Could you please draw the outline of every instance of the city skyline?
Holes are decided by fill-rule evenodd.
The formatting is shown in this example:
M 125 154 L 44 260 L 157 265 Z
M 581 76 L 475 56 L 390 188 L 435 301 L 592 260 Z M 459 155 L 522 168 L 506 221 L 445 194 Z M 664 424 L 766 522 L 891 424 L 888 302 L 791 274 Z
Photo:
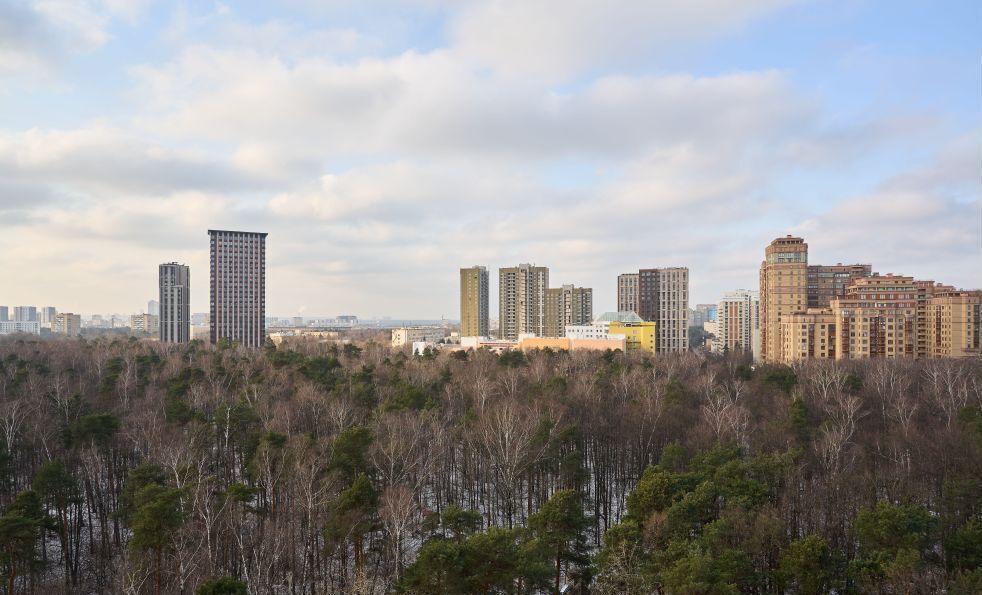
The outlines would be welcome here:
M 977 76 L 977 2 L 951 2 L 942 11 L 924 3 L 871 1 L 839 7 L 800 1 L 673 3 L 615 1 L 568 10 L 565 3 L 411 1 L 370 0 L 356 7 L 338 3 L 199 5 L 134 2 L 83 2 L 69 19 L 50 3 L 26 2 L 0 12 L 0 29 L 13 32 L 0 54 L 0 250 L 11 256 L 0 303 L 54 305 L 67 312 L 136 312 L 156 291 L 156 263 L 177 260 L 200 272 L 208 268 L 207 228 L 262 229 L 270 233 L 267 311 L 279 316 L 353 314 L 365 317 L 456 319 L 456 270 L 479 262 L 493 270 L 518 262 L 547 263 L 554 278 L 593 288 L 597 312 L 616 307 L 615 275 L 656 263 L 690 268 L 690 304 L 714 301 L 728 289 L 755 286 L 760 246 L 787 234 L 812 238 L 814 262 L 872 262 L 882 270 L 974 289 L 982 278 L 982 202 L 977 193 Z M 191 311 L 208 311 L 208 278 L 193 276 Z

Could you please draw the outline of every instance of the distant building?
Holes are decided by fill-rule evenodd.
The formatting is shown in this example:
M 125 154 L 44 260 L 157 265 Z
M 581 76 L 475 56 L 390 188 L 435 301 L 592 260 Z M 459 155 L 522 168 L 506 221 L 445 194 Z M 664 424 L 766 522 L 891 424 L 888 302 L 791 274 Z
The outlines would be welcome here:
M 130 315 L 130 327 L 133 333 L 144 333 L 148 334 L 159 335 L 160 331 L 160 323 L 158 315 L 144 314 Z
M 446 330 L 442 327 L 402 327 L 391 330 L 391 344 L 393 348 L 399 348 L 419 342 L 426 343 L 435 343 L 441 341 L 446 335 Z
M 694 327 L 703 328 L 704 323 L 708 321 L 716 321 L 717 317 L 717 304 L 697 304 L 694 309 L 691 310 L 691 316 L 689 324 L 690 327 Z
M 292 321 L 292 326 L 296 327 L 300 327 L 304 326 L 304 318 L 302 317 L 293 317 L 291 323 Z
M 191 317 L 191 322 L 192 326 L 209 326 L 210 317 L 208 313 L 194 313 Z
M 638 273 L 628 273 L 618 275 L 617 282 L 617 311 L 630 311 L 637 312 L 638 308 Z
M 4 322 L 9 320 L 9 311 L 7 306 L 0 306 L 0 322 Z
M 540 349 L 550 349 L 556 351 L 564 350 L 569 351 L 589 350 L 590 351 L 625 350 L 625 339 L 622 337 L 602 339 L 578 339 L 567 337 L 537 337 L 528 336 L 520 338 L 515 347 L 523 352 Z
M 149 300 L 147 306 L 147 314 L 159 316 L 160 312 L 160 302 L 156 300 Z
M 638 308 L 637 313 L 643 320 L 657 323 L 658 337 L 657 352 L 663 353 L 688 351 L 688 324 L 689 310 L 688 303 L 689 281 L 689 272 L 687 267 L 671 267 L 665 268 L 643 269 L 639 271 L 638 288 Z
M 35 306 L 18 306 L 14 308 L 14 320 L 20 322 L 38 322 L 37 310 Z
M 460 269 L 460 330 L 461 336 L 471 336 L 486 337 L 490 335 L 489 311 L 489 274 L 487 268 L 483 266 L 475 266 Z
M 73 313 L 57 313 L 52 328 L 52 333 L 56 334 L 60 334 L 68 336 L 79 336 L 81 329 L 81 316 Z
M 538 267 L 528 264 L 522 264 L 518 266 L 499 269 L 499 312 L 500 338 L 508 340 L 517 340 L 520 335 L 529 334 L 540 336 L 545 335 L 545 292 L 549 285 L 549 269 L 545 267 Z
M 160 300 L 159 331 L 160 341 L 168 343 L 188 343 L 190 339 L 190 271 L 188 266 L 174 262 L 159 264 L 159 296 Z
M 589 324 L 577 325 L 570 325 L 565 328 L 565 336 L 577 339 L 606 339 L 610 337 L 610 325 L 615 322 L 634 324 L 645 322 L 637 314 L 631 311 L 620 311 L 616 312 L 606 312 Z
M 356 324 L 358 321 L 358 317 L 354 315 L 341 315 L 337 316 L 336 320 L 338 323 L 352 325 Z
M 749 290 L 740 290 L 726 293 L 719 302 L 716 311 L 716 329 L 715 338 L 712 344 L 712 351 L 719 353 L 727 352 L 734 353 L 754 353 L 755 349 L 759 349 L 760 315 L 760 301 L 758 292 Z
M 255 348 L 261 347 L 265 341 L 265 289 L 266 233 L 216 230 L 209 230 L 211 266 L 210 292 L 211 310 L 210 314 L 211 340 L 215 344 L 222 340 L 235 341 L 246 347 Z
M 593 311 L 592 288 L 575 287 L 571 284 L 556 288 L 548 288 L 545 292 L 545 316 L 543 336 L 548 337 L 565 337 L 565 327 L 572 325 L 581 325 L 589 323 L 593 318 Z
M 648 321 L 634 322 L 630 322 L 612 321 L 608 327 L 609 337 L 623 337 L 625 341 L 626 350 L 631 351 L 638 350 L 643 351 L 652 355 L 656 354 L 657 332 L 657 323 Z
M 20 321 L 0 320 L 0 335 L 9 335 L 21 333 L 25 334 L 40 335 L 40 323 L 36 321 Z
M 48 306 L 50 307 L 42 307 L 39 311 L 39 320 L 41 327 L 50 329 L 52 327 L 57 312 L 56 308 Z

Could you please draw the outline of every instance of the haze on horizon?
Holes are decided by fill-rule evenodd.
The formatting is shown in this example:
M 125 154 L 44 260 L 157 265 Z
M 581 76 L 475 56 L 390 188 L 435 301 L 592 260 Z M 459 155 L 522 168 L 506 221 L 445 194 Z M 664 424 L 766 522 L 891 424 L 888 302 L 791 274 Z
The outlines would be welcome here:
M 0 305 L 46 305 L 83 313 L 138 312 L 157 294 L 157 264 L 174 260 L 191 265 L 193 312 L 208 309 L 207 228 L 268 231 L 267 313 L 339 315 L 458 318 L 458 267 L 483 264 L 491 270 L 493 311 L 498 267 L 529 262 L 550 267 L 551 283 L 593 287 L 596 312 L 614 309 L 616 274 L 651 266 L 689 266 L 692 304 L 714 301 L 726 290 L 756 287 L 764 246 L 777 235 L 801 234 L 815 263 L 870 262 L 876 272 L 904 274 L 969 288 L 982 286 L 982 199 L 979 192 L 979 2 L 768 0 L 677 2 L 635 0 L 395 0 L 202 3 L 137 0 L 0 1 L 0 246 L 5 262 Z

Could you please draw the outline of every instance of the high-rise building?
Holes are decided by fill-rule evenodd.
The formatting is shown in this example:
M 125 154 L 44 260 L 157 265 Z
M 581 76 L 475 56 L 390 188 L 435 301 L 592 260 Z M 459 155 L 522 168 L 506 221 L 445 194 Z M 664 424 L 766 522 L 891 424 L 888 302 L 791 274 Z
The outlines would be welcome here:
M 716 309 L 716 329 L 715 338 L 711 349 L 716 353 L 729 352 L 755 353 L 755 349 L 759 349 L 760 313 L 760 303 L 758 291 L 742 290 L 726 293 L 719 302 Z
M 802 238 L 789 236 L 775 239 L 765 249 L 765 257 L 760 270 L 760 294 L 761 346 L 760 360 L 769 361 L 780 361 L 782 356 L 781 324 L 792 314 L 806 312 L 808 305 L 808 284 L 807 245 Z
M 670 267 L 665 268 L 641 269 L 638 275 L 638 314 L 643 320 L 656 322 L 658 336 L 657 353 L 688 352 L 688 320 L 689 316 L 688 295 L 688 267 Z
M 61 334 L 68 336 L 79 336 L 81 328 L 81 316 L 73 313 L 57 313 L 52 326 L 52 333 Z
M 617 282 L 617 310 L 623 312 L 637 312 L 638 308 L 638 273 L 626 273 L 618 275 Z
M 925 337 L 928 348 L 928 357 L 978 357 L 982 352 L 982 291 L 956 291 L 945 288 L 937 290 L 934 296 L 930 299 L 926 314 Z
M 170 343 L 187 343 L 190 339 L 190 271 L 188 266 L 174 262 L 159 264 L 159 316 L 158 320 L 160 341 Z
M 211 263 L 210 292 L 210 320 L 211 342 L 216 343 L 223 339 L 237 342 L 246 347 L 255 348 L 261 347 L 265 341 L 265 245 L 267 233 L 215 230 L 209 230 Z
M 872 276 L 872 268 L 870 264 L 859 264 L 845 265 L 839 263 L 835 265 L 807 265 L 807 282 L 808 308 L 828 308 L 834 298 L 845 296 L 847 290 L 856 279 Z
M 499 338 L 515 341 L 523 334 L 533 334 L 540 337 L 545 335 L 545 293 L 549 283 L 549 272 L 547 267 L 537 267 L 530 264 L 522 264 L 516 267 L 499 268 Z
M 53 325 L 55 316 L 57 312 L 55 307 L 41 307 L 39 311 L 39 321 L 41 327 L 50 329 Z
M 460 269 L 460 337 L 490 337 L 489 312 L 489 274 L 487 268 L 483 266 L 475 266 Z
M 783 323 L 793 314 L 807 314 L 809 309 L 829 308 L 835 299 L 845 297 L 847 290 L 857 281 L 872 276 L 871 264 L 808 265 L 808 247 L 803 239 L 790 236 L 776 238 L 765 250 L 765 259 L 760 268 L 761 347 L 759 358 L 765 361 L 784 361 L 802 352 L 797 346 L 786 358 L 782 353 L 785 343 L 781 336 Z M 799 322 L 798 324 L 815 324 Z
M 704 328 L 704 322 L 715 322 L 717 318 L 717 304 L 698 304 L 690 311 L 690 327 Z
M 149 300 L 147 306 L 147 314 L 159 316 L 160 310 L 160 302 L 156 300 Z
M 35 306 L 18 306 L 14 308 L 14 321 L 23 322 L 38 322 L 37 309 Z
M 584 325 L 590 322 L 593 318 L 592 288 L 575 287 L 571 284 L 556 288 L 550 288 L 545 290 L 545 310 L 544 337 L 565 337 L 565 326 L 576 325 Z
M 0 322 L 4 322 L 9 320 L 9 311 L 7 306 L 0 306 Z

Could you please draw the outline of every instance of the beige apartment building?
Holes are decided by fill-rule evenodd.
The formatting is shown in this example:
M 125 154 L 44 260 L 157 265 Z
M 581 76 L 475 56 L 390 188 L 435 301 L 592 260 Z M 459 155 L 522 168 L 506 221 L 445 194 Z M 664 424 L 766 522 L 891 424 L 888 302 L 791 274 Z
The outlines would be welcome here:
M 489 274 L 487 268 L 483 266 L 476 266 L 460 269 L 460 336 L 490 337 L 489 310 Z
M 808 284 L 807 245 L 802 238 L 789 236 L 772 241 L 765 249 L 765 257 L 760 270 L 760 306 L 761 348 L 760 359 L 773 362 L 782 361 L 783 342 L 781 336 L 782 323 L 788 321 L 792 314 L 806 312 L 808 303 Z
M 549 269 L 528 264 L 522 264 L 516 267 L 499 268 L 499 338 L 516 342 L 521 334 L 532 334 L 539 337 L 545 336 L 545 294 L 549 284 Z
M 949 288 L 940 288 L 929 301 L 925 314 L 924 337 L 927 348 L 927 357 L 977 357 L 982 355 L 982 291 L 956 291 Z
M 565 326 L 582 325 L 590 323 L 593 318 L 592 288 L 576 287 L 570 284 L 557 288 L 550 288 L 545 290 L 545 312 L 544 337 L 565 337 Z
M 910 277 L 888 274 L 856 279 L 844 296 L 832 300 L 830 308 L 812 309 L 791 315 L 781 324 L 782 352 L 780 362 L 789 363 L 809 358 L 836 359 L 951 357 L 971 357 L 980 354 L 982 291 L 960 291 L 929 281 L 918 281 Z
M 617 311 L 624 312 L 637 312 L 638 308 L 638 273 L 618 274 L 617 283 Z
M 72 313 L 57 313 L 52 326 L 52 333 L 57 334 L 62 334 L 68 336 L 79 336 L 81 329 L 81 315 Z
M 868 278 L 872 273 L 872 266 L 867 264 L 808 265 L 808 246 L 802 238 L 789 236 L 773 240 L 765 249 L 765 260 L 761 263 L 760 276 L 760 354 L 755 356 L 764 361 L 778 362 L 793 359 L 801 351 L 797 349 L 785 358 L 783 352 L 785 343 L 782 337 L 783 323 L 790 320 L 790 315 L 807 314 L 809 309 L 829 308 L 834 299 L 845 296 L 848 289 L 857 279 Z

